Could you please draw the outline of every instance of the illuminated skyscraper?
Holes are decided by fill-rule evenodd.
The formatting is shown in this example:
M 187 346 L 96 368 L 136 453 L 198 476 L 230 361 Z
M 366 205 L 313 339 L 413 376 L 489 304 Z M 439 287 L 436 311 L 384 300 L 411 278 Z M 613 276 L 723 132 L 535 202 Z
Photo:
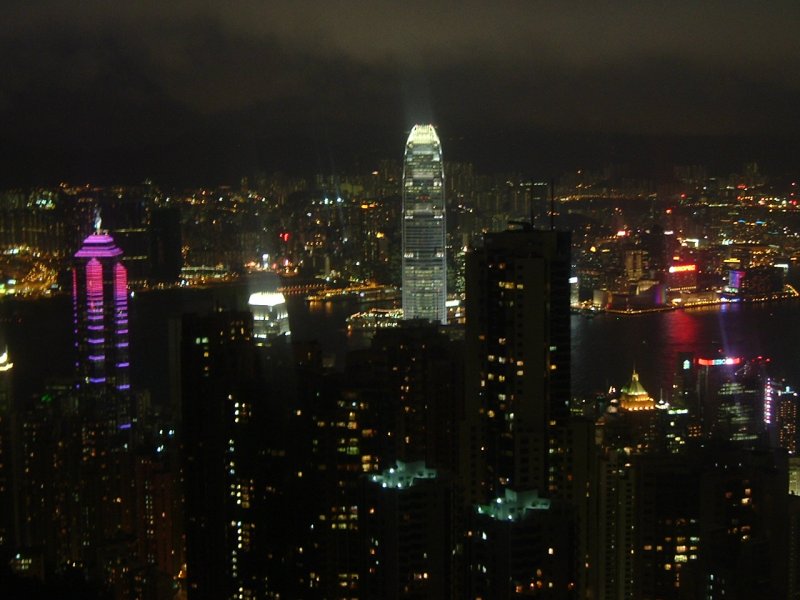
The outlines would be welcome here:
M 99 391 L 114 390 L 124 392 L 129 391 L 129 348 L 127 286 L 127 271 L 121 261 L 122 250 L 117 247 L 112 237 L 99 229 L 87 237 L 75 256 L 76 262 L 73 268 L 73 304 L 76 357 L 76 370 L 78 377 L 78 384 L 81 389 Z
M 415 125 L 410 134 L 405 148 L 403 179 L 402 270 L 402 304 L 405 318 L 421 318 L 442 322 L 446 322 L 446 266 L 445 243 L 446 227 L 444 193 L 444 177 L 441 146 L 437 133 L 432 125 Z

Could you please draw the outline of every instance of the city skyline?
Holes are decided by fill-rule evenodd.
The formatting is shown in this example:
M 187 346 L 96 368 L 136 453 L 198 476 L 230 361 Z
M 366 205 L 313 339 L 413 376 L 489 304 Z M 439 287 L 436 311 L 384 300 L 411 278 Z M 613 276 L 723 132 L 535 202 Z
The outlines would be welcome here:
M 789 449 L 797 442 L 796 352 L 796 291 L 787 283 L 800 256 L 796 202 L 792 186 L 777 194 L 755 164 L 730 179 L 715 180 L 701 167 L 678 170 L 668 198 L 653 197 L 632 185 L 633 197 L 592 194 L 596 173 L 564 180 L 557 224 L 531 223 L 530 203 L 543 195 L 535 181 L 478 176 L 469 165 L 442 166 L 433 128 L 416 130 L 405 181 L 400 168 L 349 180 L 319 179 L 313 189 L 290 180 L 273 180 L 267 194 L 242 188 L 169 195 L 152 186 L 70 187 L 6 193 L 0 223 L 7 274 L 0 289 L 20 405 L 9 412 L 11 452 L 30 476 L 16 477 L 0 502 L 13 502 L 19 489 L 22 540 L 4 544 L 21 585 L 63 585 L 60 578 L 78 576 L 120 598 L 218 597 L 365 597 L 414 589 L 429 597 L 500 597 L 545 588 L 561 599 L 696 595 L 710 580 L 725 597 L 758 597 L 755 589 L 777 598 L 798 586 L 785 575 L 797 564 L 787 547 L 796 541 L 798 503 L 787 481 L 800 465 Z M 86 292 L 90 329 L 76 333 L 77 346 L 99 346 L 97 322 L 105 311 L 103 260 L 123 274 L 125 257 L 131 277 L 131 403 L 95 402 L 75 389 L 75 377 L 60 380 L 40 340 L 67 354 L 54 322 L 71 326 L 69 280 L 47 273 L 79 263 L 88 275 L 72 289 Z M 375 302 L 397 306 L 402 257 L 402 189 L 427 209 L 446 174 L 455 194 L 448 236 L 456 303 L 447 324 L 387 320 L 351 330 L 353 311 Z M 282 287 L 293 334 L 269 339 L 254 328 L 253 299 L 271 305 Z M 641 410 L 639 385 L 624 387 L 632 368 L 661 410 Z M 110 233 L 84 234 L 100 206 Z M 363 274 L 374 274 L 382 284 L 365 284 Z M 117 303 L 109 319 L 126 318 Z M 573 389 L 573 377 L 592 381 Z
M 765 5 L 689 1 L 592 4 L 359 0 L 124 3 L 8 0 L 9 15 L 0 23 L 0 162 L 0 449 L 0 596 L 119 600 L 459 598 L 735 600 L 800 598 L 800 318 L 800 115 L 793 101 L 800 86 L 799 4 L 781 0 Z

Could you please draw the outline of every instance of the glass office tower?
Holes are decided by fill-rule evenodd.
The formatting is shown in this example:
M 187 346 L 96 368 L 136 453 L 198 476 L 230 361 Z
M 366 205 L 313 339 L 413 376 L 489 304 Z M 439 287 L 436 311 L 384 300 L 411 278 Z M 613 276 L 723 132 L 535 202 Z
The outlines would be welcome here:
M 129 387 L 127 272 L 121 261 L 122 252 L 108 233 L 99 230 L 85 238 L 83 245 L 74 256 L 76 260 L 73 269 L 73 301 L 75 344 L 77 352 L 76 361 L 80 387 L 84 389 L 104 390 L 111 389 L 127 393 Z
M 441 144 L 433 125 L 415 125 L 410 133 L 405 149 L 403 179 L 402 268 L 402 303 L 405 319 L 421 318 L 446 323 L 446 280 L 444 179 Z

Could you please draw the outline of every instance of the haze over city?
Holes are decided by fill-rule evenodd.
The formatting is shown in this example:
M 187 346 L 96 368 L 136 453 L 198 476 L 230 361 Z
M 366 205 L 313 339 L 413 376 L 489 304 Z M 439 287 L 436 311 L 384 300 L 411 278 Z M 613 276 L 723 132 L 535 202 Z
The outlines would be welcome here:
M 800 53 L 794 29 L 800 10 L 795 2 L 667 2 L 585 4 L 498 2 L 283 2 L 147 2 L 112 4 L 96 1 L 73 3 L 48 0 L 34 4 L 8 1 L 0 33 L 0 127 L 3 132 L 1 181 L 11 185 L 77 180 L 130 183 L 148 178 L 167 184 L 221 184 L 263 171 L 319 172 L 372 167 L 376 160 L 393 156 L 397 144 L 415 122 L 434 122 L 440 130 L 450 160 L 473 161 L 486 170 L 557 171 L 616 162 L 631 163 L 647 176 L 662 173 L 672 163 L 709 163 L 725 172 L 754 159 L 781 172 L 796 165 L 800 124 L 795 98 L 800 84 Z

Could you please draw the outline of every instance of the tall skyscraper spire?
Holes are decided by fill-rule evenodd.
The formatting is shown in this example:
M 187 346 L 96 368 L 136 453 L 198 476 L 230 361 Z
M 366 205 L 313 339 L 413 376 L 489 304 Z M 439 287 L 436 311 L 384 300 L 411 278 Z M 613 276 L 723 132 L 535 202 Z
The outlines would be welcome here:
M 435 129 L 432 125 L 414 125 L 406 144 L 403 175 L 402 272 L 402 304 L 405 318 L 422 318 L 446 323 L 446 265 L 445 242 L 446 231 L 444 177 L 441 144 Z
M 85 239 L 83 245 L 75 255 L 76 262 L 73 268 L 73 299 L 77 382 L 81 389 L 102 391 L 111 390 L 126 392 L 130 387 L 129 377 L 127 271 L 121 261 L 122 251 L 107 232 L 96 231 Z

